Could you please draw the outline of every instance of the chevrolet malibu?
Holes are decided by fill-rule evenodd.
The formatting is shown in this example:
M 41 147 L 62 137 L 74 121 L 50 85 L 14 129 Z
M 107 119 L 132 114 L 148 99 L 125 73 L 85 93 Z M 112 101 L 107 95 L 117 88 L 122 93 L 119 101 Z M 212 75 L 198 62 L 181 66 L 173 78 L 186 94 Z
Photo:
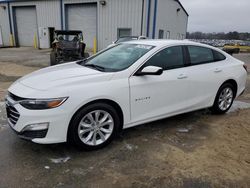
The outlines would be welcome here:
M 12 84 L 6 97 L 6 105 L 8 121 L 11 128 L 22 138 L 30 140 L 36 143 L 44 144 L 57 143 L 69 141 L 81 148 L 89 150 L 101 148 L 110 143 L 119 132 L 123 129 L 183 113 L 205 108 L 210 108 L 213 113 L 222 114 L 228 111 L 236 97 L 243 93 L 246 84 L 247 72 L 244 63 L 216 48 L 201 44 L 188 41 L 154 40 L 141 40 L 122 43 L 102 51 L 87 59 L 42 69 L 23 77 Z

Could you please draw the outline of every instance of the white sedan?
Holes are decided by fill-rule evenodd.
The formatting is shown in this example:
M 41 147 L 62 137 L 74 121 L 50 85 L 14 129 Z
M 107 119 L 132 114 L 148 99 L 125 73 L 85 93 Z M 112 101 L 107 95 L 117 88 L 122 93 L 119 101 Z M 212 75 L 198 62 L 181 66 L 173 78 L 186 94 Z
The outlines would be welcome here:
M 58 143 L 69 141 L 84 149 L 95 149 L 100 148 L 110 143 L 120 130 L 137 125 L 204 108 L 209 108 L 215 113 L 222 114 L 228 111 L 232 104 L 234 99 L 244 91 L 247 77 L 246 67 L 244 63 L 216 48 L 202 44 L 186 41 L 156 40 L 139 40 L 122 43 L 103 51 L 85 60 L 45 68 L 30 74 L 16 81 L 8 90 L 6 101 L 7 115 L 10 126 L 20 137 L 42 144 Z

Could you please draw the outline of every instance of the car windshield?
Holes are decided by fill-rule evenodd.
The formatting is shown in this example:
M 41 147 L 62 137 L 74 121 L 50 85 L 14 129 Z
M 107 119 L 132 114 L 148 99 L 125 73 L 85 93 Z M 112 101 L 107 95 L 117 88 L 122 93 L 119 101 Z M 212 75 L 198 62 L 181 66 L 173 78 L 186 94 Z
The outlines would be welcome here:
M 135 44 L 120 44 L 116 46 L 115 46 L 104 51 L 97 55 L 87 59 L 84 61 L 80 62 L 81 65 L 99 70 L 105 72 L 115 72 L 123 70 L 127 68 L 137 61 L 140 58 L 152 49 L 154 46 L 149 45 Z

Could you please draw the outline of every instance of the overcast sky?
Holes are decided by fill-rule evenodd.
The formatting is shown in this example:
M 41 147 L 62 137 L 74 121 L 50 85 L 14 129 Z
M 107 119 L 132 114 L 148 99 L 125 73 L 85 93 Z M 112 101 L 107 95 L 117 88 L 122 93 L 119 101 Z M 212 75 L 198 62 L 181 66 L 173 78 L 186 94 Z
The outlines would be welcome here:
M 246 32 L 250 32 L 250 0 L 179 0 L 183 5 L 189 14 L 188 31 L 191 32 L 195 31 L 210 32 L 227 32 L 231 31 Z

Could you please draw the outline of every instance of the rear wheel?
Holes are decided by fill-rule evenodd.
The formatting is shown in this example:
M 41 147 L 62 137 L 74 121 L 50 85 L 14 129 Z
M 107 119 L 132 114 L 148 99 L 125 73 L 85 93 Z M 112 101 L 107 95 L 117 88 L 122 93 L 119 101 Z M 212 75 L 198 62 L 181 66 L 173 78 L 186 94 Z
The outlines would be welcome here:
M 217 95 L 215 99 L 213 107 L 211 109 L 212 112 L 216 114 L 221 114 L 225 113 L 229 110 L 233 103 L 233 101 L 235 97 L 235 89 L 233 85 L 229 83 L 226 83 L 222 85 L 218 91 Z
M 107 104 L 103 103 L 97 103 L 88 106 L 80 110 L 73 118 L 69 127 L 68 136 L 69 141 L 77 146 L 82 149 L 88 150 L 92 150 L 101 148 L 105 146 L 111 142 L 118 132 L 120 126 L 120 122 L 119 117 L 117 113 L 113 107 Z

